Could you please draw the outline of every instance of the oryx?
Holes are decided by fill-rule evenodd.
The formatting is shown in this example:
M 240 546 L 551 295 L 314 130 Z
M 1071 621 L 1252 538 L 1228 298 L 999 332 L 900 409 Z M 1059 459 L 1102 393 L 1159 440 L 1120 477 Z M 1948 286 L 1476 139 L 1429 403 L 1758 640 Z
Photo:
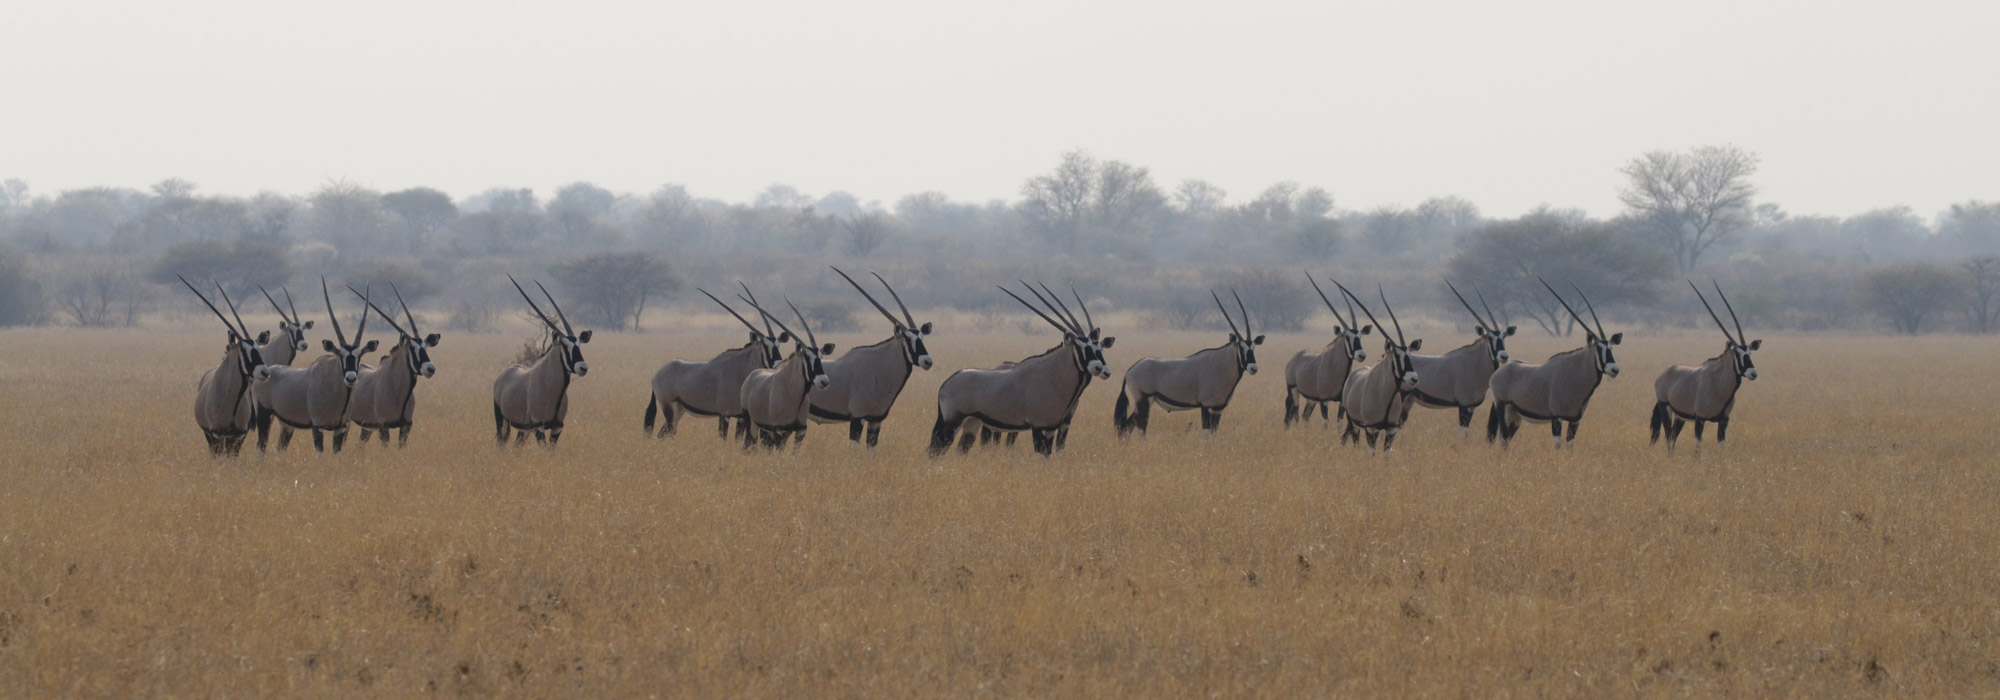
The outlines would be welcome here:
M 366 444 L 372 431 L 379 431 L 382 444 L 388 446 L 390 429 L 397 429 L 398 436 L 397 447 L 405 446 L 413 424 L 415 407 L 414 390 L 418 378 L 432 378 L 437 370 L 428 351 L 440 342 L 438 333 L 423 334 L 398 289 L 391 283 L 391 288 L 403 312 L 407 328 L 397 321 L 393 315 L 368 301 L 365 294 L 354 292 L 372 309 L 398 332 L 400 336 L 380 367 L 363 366 L 354 387 L 347 418 L 360 428 L 359 441 Z
M 1485 402 L 1492 374 L 1510 359 L 1505 341 L 1518 330 L 1512 326 L 1502 328 L 1481 294 L 1476 290 L 1488 315 L 1484 319 L 1447 279 L 1447 285 L 1475 320 L 1476 340 L 1441 356 L 1413 355 L 1411 359 L 1420 379 L 1413 395 L 1418 405 L 1426 408 L 1457 409 L 1462 439 L 1468 432 L 1476 408 Z
M 742 417 L 741 390 L 743 381 L 752 371 L 776 366 L 783 359 L 781 343 L 791 339 L 789 333 L 777 333 L 767 318 L 761 330 L 714 295 L 697 289 L 721 306 L 749 329 L 749 341 L 743 346 L 723 352 L 705 362 L 673 360 L 661 367 L 651 381 L 651 393 L 643 424 L 647 433 L 652 436 L 656 411 L 664 422 L 657 437 L 664 438 L 675 433 L 682 413 L 717 418 L 719 437 L 726 440 L 729 436 L 729 420 L 738 418 L 738 436 L 747 437 L 750 431 L 749 422 Z M 747 285 L 743 285 L 746 296 L 750 294 Z
M 309 348 L 302 332 L 312 327 L 315 321 L 308 319 L 302 322 L 287 288 L 281 287 L 287 299 L 287 305 L 281 305 L 260 285 L 260 290 L 280 316 L 279 331 L 270 341 L 261 345 L 259 351 L 267 365 L 274 367 L 289 366 L 299 352 L 304 352 Z M 267 444 L 272 410 L 267 383 L 258 383 L 251 389 L 258 413 L 256 424 L 258 450 L 265 451 Z M 290 305 L 290 313 L 285 309 Z
M 1316 353 L 1297 352 L 1286 364 L 1285 375 L 1287 386 L 1285 404 L 1285 424 L 1288 428 L 1295 420 L 1305 421 L 1316 404 L 1323 422 L 1327 419 L 1328 403 L 1339 402 L 1348 375 L 1354 366 L 1366 361 L 1367 355 L 1360 338 L 1372 332 L 1374 324 L 1360 325 L 1351 301 L 1344 319 L 1308 271 L 1308 278 L 1336 320 L 1335 339 Z
M 1725 336 L 1727 342 L 1723 353 L 1695 367 L 1676 365 L 1668 367 L 1655 382 L 1657 402 L 1651 418 L 1651 441 L 1657 443 L 1664 427 L 1670 453 L 1687 421 L 1694 421 L 1696 447 L 1699 451 L 1704 422 L 1714 421 L 1717 427 L 1716 444 L 1718 448 L 1723 446 L 1736 394 L 1744 380 L 1754 380 L 1759 376 L 1750 354 L 1761 348 L 1761 339 L 1745 342 L 1740 322 L 1726 296 L 1716 283 L 1715 288 L 1736 325 L 1736 333 L 1733 337 L 1700 290 L 1688 281 Z
M 930 321 L 919 325 L 893 288 L 878 274 L 870 272 L 889 292 L 903 314 L 900 320 L 844 271 L 834 268 L 892 323 L 892 336 L 878 343 L 851 349 L 840 358 L 824 362 L 831 385 L 810 393 L 809 417 L 817 423 L 847 423 L 851 444 L 860 444 L 865 429 L 867 446 L 873 449 L 877 444 L 882 425 L 915 367 L 929 371 L 935 363 L 923 339 L 934 330 Z
M 343 448 L 348 431 L 347 412 L 361 367 L 362 358 L 376 349 L 379 341 L 363 341 L 368 318 L 368 308 L 363 306 L 356 334 L 350 342 L 339 323 L 324 281 L 322 277 L 323 297 L 337 339 L 323 339 L 323 348 L 327 353 L 305 367 L 273 366 L 269 379 L 259 391 L 268 397 L 272 417 L 282 424 L 277 449 L 287 449 L 295 430 L 311 430 L 315 451 L 326 452 L 326 433 L 331 431 L 333 452 L 338 453 Z M 268 425 L 268 419 L 260 418 L 260 434 Z
M 1114 411 L 1114 425 L 1119 436 L 1124 437 L 1135 429 L 1142 435 L 1147 431 L 1151 405 L 1157 401 L 1165 411 L 1200 410 L 1203 433 L 1212 434 L 1217 430 L 1221 416 L 1243 376 L 1259 371 L 1254 349 L 1265 341 L 1264 335 L 1251 336 L 1251 320 L 1239 295 L 1232 289 L 1244 326 L 1239 330 L 1217 294 L 1211 289 L 1211 294 L 1231 331 L 1224 345 L 1200 351 L 1185 358 L 1173 359 L 1143 358 L 1126 370 Z
M 581 353 L 580 346 L 589 342 L 593 331 L 574 332 L 556 301 L 537 280 L 537 286 L 549 301 L 562 322 L 560 326 L 546 315 L 510 274 L 511 281 L 549 331 L 548 347 L 533 365 L 515 365 L 503 370 L 494 382 L 494 416 L 496 424 L 496 442 L 504 446 L 510 429 L 521 431 L 516 438 L 516 446 L 524 443 L 530 429 L 539 443 L 545 441 L 552 446 L 559 441 L 567 411 L 567 393 L 572 375 L 582 376 L 588 373 L 588 365 Z
M 766 310 L 743 298 L 794 340 L 794 351 L 774 368 L 753 370 L 744 380 L 739 393 L 745 419 L 749 421 L 761 442 L 768 448 L 780 448 L 787 439 L 796 435 L 801 438 L 809 425 L 808 408 L 811 392 L 829 387 L 830 382 L 822 359 L 834 352 L 834 344 L 819 345 L 809 323 L 795 305 L 786 300 L 801 324 L 805 335 L 791 331 Z M 746 449 L 755 444 L 747 434 L 743 443 Z
M 1497 435 L 1505 446 L 1517 430 L 1522 419 L 1550 423 L 1555 446 L 1558 450 L 1567 442 L 1573 443 L 1579 423 L 1595 390 L 1605 376 L 1616 377 L 1620 371 L 1612 347 L 1622 343 L 1622 332 L 1606 336 L 1600 322 L 1594 331 L 1545 280 L 1541 283 L 1555 296 L 1576 323 L 1586 329 L 1586 343 L 1583 347 L 1554 355 L 1541 365 L 1512 362 L 1499 368 L 1490 379 L 1494 404 L 1489 411 L 1487 438 L 1490 443 Z M 1580 288 L 1575 289 L 1591 311 L 1593 320 L 1597 319 L 1594 309 Z M 1563 421 L 1568 421 L 1567 440 L 1563 433 Z
M 1385 355 L 1376 365 L 1358 367 L 1351 372 L 1342 389 L 1340 414 L 1344 422 L 1342 442 L 1352 435 L 1357 445 L 1364 434 L 1372 454 L 1378 437 L 1383 436 L 1382 451 L 1389 451 L 1415 400 L 1412 395 L 1421 377 L 1414 367 L 1411 353 L 1420 349 L 1422 340 L 1408 341 L 1379 284 L 1378 295 L 1392 321 L 1396 336 L 1390 339 L 1385 328 Z M 1368 316 L 1372 325 L 1380 325 L 1361 301 L 1336 281 L 1337 287 Z
M 270 333 L 266 331 L 254 338 L 249 335 L 234 304 L 218 283 L 218 291 L 235 317 L 234 323 L 182 276 L 181 281 L 223 321 L 228 331 L 229 342 L 220 365 L 204 373 L 198 383 L 194 411 L 198 426 L 202 429 L 212 455 L 237 456 L 258 411 L 250 393 L 251 384 L 267 380 L 271 369 L 264 364 L 258 345 L 269 341 Z
M 955 372 L 939 387 L 938 418 L 934 425 L 929 453 L 934 457 L 945 453 L 960 430 L 959 452 L 967 452 L 978 435 L 977 428 L 1030 432 L 1036 451 L 1046 457 L 1061 445 L 1063 436 L 1081 394 L 1093 376 L 1108 380 L 1110 373 L 1102 352 L 1115 343 L 1115 338 L 1103 337 L 1077 294 L 1086 318 L 1080 324 L 1073 315 L 1060 322 L 1004 287 L 1000 288 L 1063 333 L 1058 346 L 1008 367 L 992 370 L 968 369 Z M 1063 315 L 1059 298 L 1052 304 L 1026 282 L 1022 284 L 1056 314 Z

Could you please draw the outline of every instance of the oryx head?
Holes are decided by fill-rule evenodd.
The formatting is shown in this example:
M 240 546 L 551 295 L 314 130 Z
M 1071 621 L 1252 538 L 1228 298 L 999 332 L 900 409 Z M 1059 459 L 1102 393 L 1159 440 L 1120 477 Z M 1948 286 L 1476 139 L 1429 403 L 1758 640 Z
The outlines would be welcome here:
M 536 280 L 538 287 L 551 304 L 561 322 L 560 326 L 539 309 L 529 294 L 509 275 L 510 280 L 546 326 L 550 334 L 551 349 L 561 353 L 560 358 L 566 372 L 579 376 L 586 375 L 589 369 L 579 347 L 589 342 L 592 334 L 591 330 L 575 332 L 551 294 Z
M 230 316 L 226 316 L 204 295 L 183 277 L 177 275 L 184 284 L 204 302 L 224 323 L 228 331 L 230 345 L 226 347 L 226 351 L 232 349 L 236 352 L 238 371 L 241 376 L 258 381 L 267 380 L 271 371 L 265 364 L 258 346 L 268 342 L 271 334 L 265 331 L 254 337 L 249 335 L 235 304 L 228 297 L 225 291 L 218 282 L 217 290 L 231 310 Z M 236 320 L 231 322 L 232 315 Z
M 932 333 L 932 325 L 929 321 L 919 325 L 893 288 L 878 273 L 870 272 L 889 292 L 903 314 L 901 319 L 891 313 L 850 276 L 837 268 L 832 268 L 854 287 L 891 322 L 903 348 L 906 361 L 912 366 L 928 370 L 933 367 L 934 362 L 924 342 L 924 337 Z
M 359 378 L 358 372 L 362 358 L 368 353 L 373 352 L 379 345 L 379 341 L 367 341 L 364 345 L 363 338 L 368 320 L 368 308 L 363 308 L 356 334 L 351 343 L 346 337 L 331 304 L 326 281 L 322 276 L 323 297 L 338 343 L 333 339 L 322 339 L 323 349 L 335 357 L 340 364 L 343 384 L 351 388 Z M 369 303 L 368 295 L 363 292 L 362 297 L 364 304 Z
M 1217 294 L 1211 289 L 1211 294 L 1224 318 L 1229 324 L 1232 332 L 1229 337 L 1231 345 L 1235 351 L 1236 358 L 1239 371 L 1254 375 L 1259 370 L 1255 354 L 1255 347 L 1262 344 L 1266 338 L 1262 335 L 1250 337 L 1251 323 L 1246 308 L 1237 292 L 1232 287 L 1232 295 L 1237 303 L 1243 320 L 1243 328 L 1239 330 Z
M 785 301 L 805 330 L 803 334 L 792 331 L 751 299 L 738 297 L 760 312 L 768 322 L 776 323 L 778 329 L 795 342 L 794 354 L 801 358 L 802 379 L 809 390 L 826 388 L 832 383 L 824 368 L 824 358 L 834 353 L 835 345 L 831 343 L 819 345 L 809 323 L 797 307 L 787 297 Z
M 302 324 L 299 315 L 287 288 L 281 287 L 287 299 L 287 303 L 290 307 L 290 313 L 281 305 L 260 284 L 259 288 L 280 316 L 280 331 L 290 339 L 294 352 L 305 352 L 310 347 L 304 337 L 303 331 L 313 326 L 313 320 L 304 320 Z
M 1421 348 L 1422 340 L 1408 341 L 1400 327 L 1400 323 L 1386 299 L 1386 295 L 1378 282 L 1378 296 L 1392 319 L 1395 337 L 1389 337 L 1386 328 L 1384 333 L 1385 351 L 1385 361 L 1387 368 L 1397 380 L 1399 391 L 1414 391 L 1419 380 L 1411 354 Z M 1372 326 L 1380 325 L 1371 312 L 1353 293 L 1336 281 L 1336 285 L 1350 301 L 1360 307 L 1361 312 L 1369 317 Z
M 1475 294 L 1480 298 L 1487 315 L 1484 319 L 1478 313 L 1447 278 L 1447 285 L 1476 321 L 1475 331 L 1488 346 L 1489 358 L 1495 367 L 1505 364 L 1510 358 L 1505 346 L 1505 339 L 1516 332 L 1516 328 L 1510 325 L 1502 329 L 1498 320 L 1475 286 Z
M 1615 378 L 1620 370 L 1613 353 L 1613 346 L 1622 343 L 1622 332 L 1606 335 L 1600 321 L 1598 321 L 1593 331 L 1591 323 L 1586 323 L 1560 295 L 1544 280 L 1540 281 L 1552 293 L 1569 313 L 1576 323 L 1586 329 L 1586 344 L 1592 351 L 1597 370 L 1603 375 Z M 1584 301 L 1594 320 L 1598 320 L 1594 308 L 1580 288 L 1573 281 L 1571 285 Z
M 1690 280 L 1689 283 L 1727 338 L 1726 354 L 1731 354 L 1737 376 L 1754 381 L 1759 375 L 1750 354 L 1761 348 L 1761 339 L 1744 342 L 1744 335 L 1738 318 L 1718 283 L 1712 281 L 1719 296 L 1724 302 L 1736 326 L 1736 334 L 1732 336 L 1728 327 L 1724 324 L 1700 291 Z
M 1042 289 L 1050 294 L 1046 297 L 1032 285 L 1021 280 L 1024 287 L 1054 313 L 1065 320 L 1059 322 L 1034 305 L 1003 287 L 1002 291 L 1014 298 L 1063 333 L 1065 342 L 1070 347 L 1073 361 L 1078 370 L 1085 374 L 1108 380 L 1111 374 L 1104 357 L 1104 350 L 1113 346 L 1116 337 L 1104 337 L 1089 315 L 1087 307 L 1073 286 L 1072 291 L 1085 315 L 1079 320 L 1052 290 L 1043 285 Z
M 1329 310 L 1336 318 L 1336 333 L 1352 365 L 1366 361 L 1367 355 L 1361 337 L 1372 332 L 1374 324 L 1362 325 L 1357 323 L 1357 317 L 1353 302 L 1349 300 L 1347 316 L 1343 317 L 1339 309 L 1332 304 L 1309 271 L 1307 271 L 1308 280 L 1319 294 Z
M 409 366 L 411 374 L 427 378 L 434 376 L 437 370 L 427 350 L 438 345 L 440 338 L 438 333 L 422 334 L 413 315 L 394 284 L 390 283 L 393 292 L 397 298 L 408 324 L 407 328 L 396 320 L 395 316 L 373 304 L 366 295 L 349 287 L 350 291 L 363 298 L 364 303 L 398 331 L 397 349 L 408 354 L 410 359 Z M 386 366 L 393 354 L 382 359 Z

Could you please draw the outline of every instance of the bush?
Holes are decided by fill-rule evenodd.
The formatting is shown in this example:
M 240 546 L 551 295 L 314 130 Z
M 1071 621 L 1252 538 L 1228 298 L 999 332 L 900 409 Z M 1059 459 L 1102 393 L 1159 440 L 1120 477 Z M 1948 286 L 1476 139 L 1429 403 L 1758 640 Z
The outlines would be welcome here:
M 681 282 L 662 259 L 652 253 L 603 253 L 560 263 L 549 268 L 551 275 L 575 299 L 571 309 L 578 312 L 577 320 L 601 325 L 610 331 L 639 330 L 640 318 L 649 300 L 678 290 Z
M 200 286 L 206 283 L 223 285 L 234 299 L 242 299 L 259 286 L 276 287 L 287 281 L 293 274 L 284 249 L 265 243 L 241 241 L 232 244 L 216 241 L 196 241 L 173 246 L 166 251 L 150 270 L 147 278 L 154 283 L 177 285 L 181 276 Z
M 0 247 L 0 327 L 38 324 L 43 318 L 43 300 L 41 284 L 30 274 L 25 256 L 8 247 Z
M 1878 268 L 1866 274 L 1861 281 L 1862 292 L 1899 333 L 1914 335 L 1923 332 L 1926 320 L 1939 311 L 1955 305 L 1967 286 L 1965 277 L 1956 270 L 1931 263 L 1905 263 Z

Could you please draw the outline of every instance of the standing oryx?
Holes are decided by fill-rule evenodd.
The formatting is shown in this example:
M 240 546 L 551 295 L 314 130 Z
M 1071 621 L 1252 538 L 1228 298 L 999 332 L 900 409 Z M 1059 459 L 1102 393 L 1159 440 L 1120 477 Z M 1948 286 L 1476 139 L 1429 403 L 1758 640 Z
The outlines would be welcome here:
M 397 447 L 405 446 L 414 420 L 414 388 L 419 377 L 431 378 L 437 370 L 427 350 L 438 345 L 440 338 L 438 333 L 422 334 L 413 315 L 392 282 L 391 287 L 403 311 L 408 328 L 398 323 L 394 316 L 368 301 L 365 295 L 357 291 L 367 305 L 398 331 L 399 338 L 381 366 L 376 368 L 362 367 L 354 388 L 347 419 L 360 427 L 359 441 L 366 444 L 372 431 L 380 431 L 381 444 L 388 446 L 390 428 L 398 430 Z
M 1761 339 L 1745 342 L 1740 322 L 1718 283 L 1715 287 L 1737 327 L 1734 337 L 1699 290 L 1689 282 L 1725 336 L 1727 344 L 1721 355 L 1706 361 L 1698 367 L 1675 365 L 1666 369 L 1655 382 L 1657 402 L 1651 418 L 1651 440 L 1657 444 L 1664 426 L 1670 453 L 1688 420 L 1694 421 L 1696 447 L 1699 451 L 1704 422 L 1713 421 L 1717 424 L 1716 446 L 1723 447 L 1736 393 L 1744 380 L 1755 380 L 1758 374 L 1750 353 L 1761 348 Z
M 835 344 L 818 345 L 809 323 L 794 305 L 786 301 L 802 325 L 804 336 L 792 332 L 767 311 L 748 299 L 743 298 L 795 341 L 794 352 L 774 368 L 753 370 L 744 380 L 740 392 L 740 401 L 744 410 L 744 417 L 767 448 L 780 448 L 787 438 L 797 435 L 801 440 L 807 428 L 810 396 L 814 390 L 827 388 L 830 382 L 822 358 L 834 352 Z M 747 434 L 743 442 L 746 449 L 754 444 Z
M 1165 360 L 1154 358 L 1142 358 L 1126 371 L 1114 412 L 1114 424 L 1119 436 L 1123 438 L 1136 428 L 1142 435 L 1147 431 L 1151 404 L 1157 402 L 1168 412 L 1200 409 L 1203 433 L 1211 434 L 1217 430 L 1221 416 L 1243 376 L 1258 372 L 1255 349 L 1265 341 L 1264 335 L 1251 336 L 1251 320 L 1239 295 L 1231 289 L 1244 322 L 1240 331 L 1213 289 L 1211 294 L 1232 331 L 1225 345 L 1200 351 L 1186 358 Z
M 1461 438 L 1468 433 L 1476 408 L 1485 401 L 1492 374 L 1510 358 L 1504 340 L 1517 331 L 1512 325 L 1502 328 L 1489 307 L 1485 307 L 1487 315 L 1484 319 L 1447 279 L 1448 286 L 1475 320 L 1476 341 L 1439 356 L 1413 355 L 1411 359 L 1420 379 L 1414 394 L 1418 406 L 1429 408 L 1456 408 L 1461 428 Z M 1481 293 L 1482 307 L 1487 305 Z
M 280 316 L 279 332 L 258 348 L 267 365 L 274 367 L 289 366 L 298 353 L 305 351 L 309 348 L 302 332 L 313 326 L 314 320 L 301 320 L 288 289 L 282 287 L 291 311 L 287 314 L 286 305 L 281 305 L 260 285 L 260 290 Z M 260 383 L 252 388 L 253 399 L 256 403 L 258 412 L 256 427 L 258 437 L 257 446 L 260 452 L 266 449 L 273 408 L 269 399 L 268 385 Z
M 1420 349 L 1422 340 L 1407 341 L 1384 293 L 1378 284 L 1378 295 L 1391 319 L 1397 337 L 1389 338 L 1385 329 L 1385 355 L 1377 365 L 1357 367 L 1349 376 L 1341 392 L 1341 415 L 1345 423 L 1342 440 L 1352 435 L 1357 445 L 1364 433 L 1372 454 L 1379 434 L 1383 436 L 1382 451 L 1389 451 L 1415 400 L 1412 395 L 1420 379 L 1412 360 L 1412 352 Z M 1336 281 L 1337 287 L 1370 318 L 1372 325 L 1380 325 L 1361 301 Z
M 1327 417 L 1329 403 L 1340 401 L 1342 389 L 1352 368 L 1368 358 L 1360 336 L 1370 334 L 1375 325 L 1358 325 L 1353 304 L 1349 302 L 1348 314 L 1344 319 L 1308 271 L 1308 278 L 1336 320 L 1336 339 L 1314 355 L 1299 350 L 1286 364 L 1285 375 L 1287 386 L 1285 405 L 1285 424 L 1288 428 L 1295 420 L 1305 421 L 1316 404 L 1323 422 Z
M 588 365 L 581 354 L 580 345 L 589 343 L 593 331 L 575 332 L 552 296 L 537 282 L 539 287 L 563 323 L 559 326 L 544 313 L 510 274 L 509 278 L 549 331 L 549 344 L 541 357 L 532 365 L 514 365 L 502 371 L 494 383 L 494 415 L 496 423 L 496 442 L 504 446 L 510 428 L 520 431 L 516 439 L 517 446 L 524 442 L 531 429 L 538 443 L 545 441 L 552 446 L 559 442 L 567 411 L 567 393 L 572 375 L 582 376 L 588 373 Z
M 721 306 L 750 330 L 749 342 L 741 347 L 725 351 L 705 362 L 672 360 L 658 370 L 651 381 L 651 395 L 645 413 L 644 428 L 650 436 L 653 432 L 656 410 L 664 422 L 657 435 L 662 439 L 674 434 L 683 413 L 718 418 L 719 438 L 729 439 L 729 419 L 738 418 L 738 436 L 747 438 L 751 429 L 748 420 L 742 417 L 741 388 L 744 380 L 752 371 L 776 366 L 783 359 L 781 343 L 790 339 L 789 333 L 777 334 L 767 318 L 762 331 L 714 295 L 697 289 Z M 745 294 L 753 298 L 745 284 Z
M 282 424 L 277 449 L 286 450 L 295 430 L 311 430 L 316 452 L 326 452 L 325 433 L 332 432 L 333 452 L 342 451 L 348 431 L 347 414 L 354 387 L 359 376 L 362 358 L 376 349 L 378 341 L 363 342 L 369 309 L 364 305 L 356 334 L 350 343 L 339 323 L 323 278 L 323 295 L 336 339 L 323 339 L 323 348 L 327 353 L 304 368 L 285 366 L 271 368 L 270 379 L 258 390 L 269 402 L 270 415 L 259 417 L 260 444 L 272 417 Z
M 218 283 L 218 291 L 235 317 L 234 323 L 182 276 L 181 281 L 223 321 L 228 329 L 229 343 L 219 366 L 204 373 L 197 386 L 194 415 L 203 432 L 212 455 L 237 455 L 256 416 L 256 406 L 250 394 L 251 384 L 267 380 L 271 370 L 263 361 L 258 345 L 267 342 L 271 334 L 267 331 L 254 338 L 249 335 L 233 303 Z
M 1073 316 L 1060 323 L 1032 304 L 1002 287 L 1004 291 L 1063 333 L 1057 347 L 999 370 L 967 369 L 953 373 L 939 388 L 939 412 L 928 451 L 932 457 L 944 454 L 961 428 L 965 429 L 959 440 L 959 452 L 968 452 L 978 434 L 975 428 L 988 427 L 1001 431 L 1030 431 L 1037 453 L 1050 456 L 1058 446 L 1082 392 L 1093 375 L 1108 380 L 1110 373 L 1102 352 L 1113 345 L 1116 338 L 1102 337 L 1078 294 L 1086 318 L 1080 324 Z M 1052 304 L 1023 281 L 1023 285 L 1059 316 L 1058 304 Z
M 882 424 L 915 368 L 932 369 L 934 362 L 923 340 L 934 328 L 929 321 L 919 325 L 893 288 L 879 274 L 871 273 L 889 292 L 903 314 L 900 320 L 842 270 L 832 268 L 854 287 L 893 324 L 892 337 L 876 344 L 851 349 L 841 358 L 825 362 L 825 370 L 832 384 L 811 393 L 809 411 L 812 421 L 823 423 L 847 423 L 851 443 L 860 445 L 865 427 L 867 447 L 874 448 L 877 444 Z
M 1622 343 L 1622 332 L 1606 336 L 1600 322 L 1594 331 L 1545 280 L 1541 283 L 1555 296 L 1576 323 L 1586 329 L 1586 343 L 1584 347 L 1551 356 L 1543 365 L 1510 362 L 1495 372 L 1491 380 L 1494 404 L 1489 412 L 1487 438 L 1490 443 L 1497 435 L 1505 446 L 1517 430 L 1522 419 L 1550 423 L 1555 447 L 1559 450 L 1566 442 L 1573 443 L 1578 425 L 1593 394 L 1604 376 L 1616 377 L 1620 371 L 1611 348 Z M 1597 315 L 1580 288 L 1576 289 L 1596 320 Z M 1563 433 L 1563 421 L 1568 421 L 1567 440 Z

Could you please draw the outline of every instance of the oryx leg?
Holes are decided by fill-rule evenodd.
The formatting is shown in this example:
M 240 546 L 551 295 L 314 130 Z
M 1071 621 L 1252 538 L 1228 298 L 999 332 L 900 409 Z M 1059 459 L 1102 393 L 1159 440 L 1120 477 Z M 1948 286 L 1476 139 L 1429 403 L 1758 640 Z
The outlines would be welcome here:
M 288 448 L 289 444 L 294 436 L 294 430 L 288 426 L 281 426 L 278 439 L 277 450 L 284 451 Z
M 1056 447 L 1057 430 L 1033 430 L 1031 435 L 1035 452 L 1045 457 L 1051 456 Z
M 1698 419 L 1694 421 L 1694 439 L 1697 452 L 1700 450 L 1705 421 Z
M 242 447 L 248 437 L 247 432 L 233 435 L 225 438 L 225 444 L 227 455 L 233 457 L 240 455 Z
M 1580 420 L 1572 420 L 1568 422 L 1567 433 L 1565 442 L 1573 448 L 1573 445 L 1579 425 Z
M 537 427 L 533 432 L 533 435 L 538 445 L 546 445 L 547 441 L 547 433 L 545 429 Z
M 1558 418 L 1552 418 L 1550 421 L 1552 437 L 1553 437 L 1554 449 L 1560 450 L 1563 442 L 1562 437 L 1562 428 L 1563 421 Z
M 1324 429 L 1330 421 L 1329 417 L 1329 408 L 1326 401 L 1318 402 L 1320 416 L 1322 419 L 1322 428 Z
M 971 450 L 979 432 L 975 430 L 964 430 L 959 438 L 957 447 L 959 455 L 967 454 Z
M 526 440 L 531 436 L 531 431 L 527 429 L 518 429 L 514 431 L 515 440 L 514 445 L 517 449 L 525 446 Z
M 1476 407 L 1468 406 L 1459 406 L 1458 410 L 1461 433 L 1460 442 L 1462 443 L 1468 438 L 1471 424 L 1473 419 Z
M 510 429 L 503 416 L 500 407 L 496 401 L 493 412 L 496 428 L 496 441 L 497 445 L 504 448 L 507 440 Z
M 1370 429 L 1364 431 L 1367 444 L 1372 454 L 1375 450 L 1377 441 L 1379 435 L 1379 431 Z M 1361 441 L 1358 437 L 1356 442 L 1357 446 Z
M 866 421 L 859 418 L 854 418 L 849 421 L 849 437 L 851 445 L 858 445 L 861 441 Z
M 406 422 L 397 428 L 398 432 L 397 435 L 398 439 L 397 446 L 400 449 L 406 447 L 408 438 L 412 425 Z M 383 444 L 386 448 L 388 436 L 388 429 L 383 427 L 381 436 Z
M 258 434 L 257 447 L 260 452 L 264 452 L 266 448 L 269 431 L 273 416 L 271 413 L 265 412 L 253 418 Z
M 1133 412 L 1130 419 L 1133 428 L 1142 436 L 1146 434 L 1150 423 L 1150 413 L 1154 400 L 1149 397 L 1141 397 L 1133 408 Z
M 1297 417 L 1299 407 L 1298 394 L 1295 387 L 1287 387 L 1286 395 L 1284 405 L 1284 427 L 1290 428 Z
M 978 445 L 984 446 L 998 439 L 998 434 L 989 429 L 981 428 L 978 432 Z
M 1065 449 L 1066 445 L 1067 437 L 1069 433 L 1069 425 L 1066 423 L 1055 431 L 1053 441 L 1053 450 L 1060 450 Z
M 752 439 L 755 427 L 751 425 L 747 414 L 738 417 L 737 421 L 738 429 L 737 427 L 738 434 L 746 440 Z
M 1010 448 L 1015 446 L 1019 433 L 1017 432 L 1010 432 L 1005 435 L 1004 441 L 1005 446 Z
M 1201 409 L 1201 423 L 1204 434 L 1211 435 L 1217 431 L 1221 415 L 1219 410 L 1205 407 Z
M 882 422 L 878 420 L 869 422 L 866 429 L 866 444 L 868 448 L 872 449 L 877 446 L 882 426 Z
M 313 427 L 312 432 L 313 443 L 316 452 L 321 453 L 325 453 L 324 435 L 322 430 Z
M 212 456 L 216 456 L 220 454 L 219 443 L 216 437 L 212 434 L 204 431 L 204 438 L 207 444 L 209 450 Z
M 718 432 L 719 438 L 726 441 L 730 438 L 729 429 L 729 418 L 725 416 L 718 418 L 719 423 Z M 739 430 L 739 437 L 741 437 L 741 433 Z
M 752 431 L 745 429 L 738 429 L 737 436 L 741 442 L 743 451 L 749 451 L 757 445 L 757 436 Z M 747 417 L 739 417 L 739 428 L 748 425 L 750 421 Z
M 1729 421 L 1727 418 L 1722 418 L 1715 421 L 1717 426 L 1716 437 L 1716 444 L 1718 449 L 1723 447 Z
M 807 430 L 799 429 L 781 435 L 779 440 L 781 444 L 785 437 L 790 437 L 794 449 L 801 448 Z
M 1393 443 L 1400 429 L 1399 427 L 1390 427 L 1384 431 L 1385 435 L 1383 445 L 1383 452 L 1386 453 L 1392 449 Z
M 348 428 L 344 425 L 339 428 L 332 431 L 332 451 L 336 454 L 340 453 L 346 441 L 348 433 Z

